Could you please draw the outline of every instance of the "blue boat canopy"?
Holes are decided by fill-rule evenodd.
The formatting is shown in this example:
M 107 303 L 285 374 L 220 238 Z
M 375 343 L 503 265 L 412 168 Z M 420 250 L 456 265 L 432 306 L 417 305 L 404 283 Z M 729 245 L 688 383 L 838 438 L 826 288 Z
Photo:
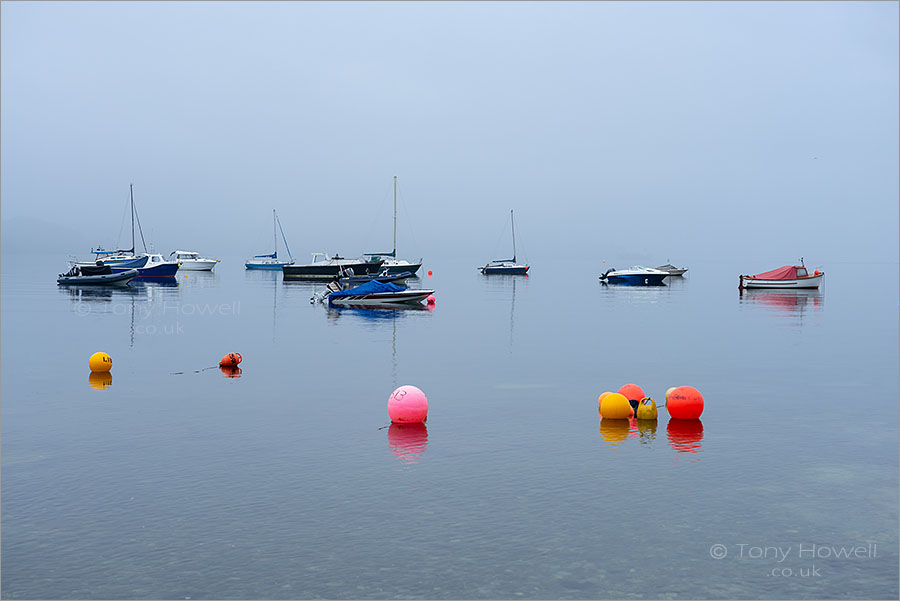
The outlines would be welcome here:
M 399 286 L 389 282 L 381 282 L 374 280 L 353 288 L 334 292 L 328 298 L 338 298 L 348 296 L 367 294 L 375 294 L 389 292 L 398 292 L 406 290 L 406 286 Z
M 277 251 L 270 254 L 255 255 L 254 258 L 270 258 L 277 259 Z

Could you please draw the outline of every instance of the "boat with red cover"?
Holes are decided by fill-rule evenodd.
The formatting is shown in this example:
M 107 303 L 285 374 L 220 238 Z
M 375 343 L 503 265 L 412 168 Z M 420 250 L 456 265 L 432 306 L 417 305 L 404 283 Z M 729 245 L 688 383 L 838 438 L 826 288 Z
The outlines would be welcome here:
M 823 271 L 815 270 L 813 274 L 809 274 L 801 256 L 801 265 L 788 265 L 769 271 L 753 275 L 740 275 L 739 289 L 750 288 L 776 288 L 789 289 L 818 288 L 825 275 Z

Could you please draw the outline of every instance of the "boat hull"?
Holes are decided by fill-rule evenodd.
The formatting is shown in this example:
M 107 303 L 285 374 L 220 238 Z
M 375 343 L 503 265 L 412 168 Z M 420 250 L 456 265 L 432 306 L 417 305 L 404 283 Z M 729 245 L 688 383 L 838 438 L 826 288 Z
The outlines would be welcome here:
M 825 275 L 823 274 L 792 279 L 780 280 L 770 280 L 755 278 L 748 276 L 740 276 L 740 287 L 750 289 L 762 288 L 775 289 L 817 289 Z
M 479 268 L 482 274 L 487 275 L 527 275 L 530 266 L 514 265 L 516 266 L 487 266 Z
M 382 269 L 386 269 L 388 274 L 397 274 L 405 272 L 409 272 L 411 276 L 415 275 L 422 265 L 422 262 L 414 263 L 405 263 L 391 264 L 389 261 L 384 263 Z
M 135 277 L 139 279 L 164 278 L 174 278 L 179 268 L 178 263 L 162 263 L 151 267 L 139 268 Z M 124 268 L 111 266 L 113 273 L 121 273 L 128 270 Z
M 292 262 L 283 262 L 279 261 L 267 262 L 248 261 L 244 263 L 246 269 L 259 270 L 266 270 L 281 271 L 285 266 L 292 265 Z
M 284 266 L 283 271 L 285 280 L 335 280 L 339 278 L 342 270 L 352 269 L 355 275 L 376 274 L 380 272 L 383 261 L 378 260 L 367 262 L 325 262 L 302 265 L 294 265 Z
M 135 278 L 138 274 L 138 270 L 134 269 L 130 269 L 121 272 L 102 275 L 76 276 L 62 276 L 57 279 L 59 285 L 75 285 L 108 286 L 128 286 L 131 280 Z
M 409 289 L 397 292 L 389 292 L 343 296 L 335 297 L 329 296 L 329 305 L 342 306 L 365 306 L 390 305 L 420 303 L 426 299 L 430 295 L 434 293 L 434 290 L 407 290 Z
M 376 281 L 384 283 L 388 282 L 397 283 L 401 283 L 412 276 L 411 272 L 407 271 L 401 273 L 384 275 L 370 276 L 371 275 L 361 276 L 343 277 L 338 280 L 342 285 L 349 284 L 356 285 L 375 280 Z
M 147 256 L 124 259 L 99 259 L 93 262 L 87 261 L 78 261 L 74 262 L 74 265 L 81 267 L 87 266 L 88 267 L 96 266 L 97 261 L 109 266 L 121 269 L 138 269 L 142 268 L 147 264 L 149 257 Z
M 630 275 L 609 275 L 607 279 L 609 284 L 614 284 L 640 286 L 661 286 L 665 285 L 663 281 L 670 274 L 634 274 Z
M 182 271 L 212 271 L 214 268 L 217 262 L 216 260 L 180 260 L 181 265 L 179 269 Z

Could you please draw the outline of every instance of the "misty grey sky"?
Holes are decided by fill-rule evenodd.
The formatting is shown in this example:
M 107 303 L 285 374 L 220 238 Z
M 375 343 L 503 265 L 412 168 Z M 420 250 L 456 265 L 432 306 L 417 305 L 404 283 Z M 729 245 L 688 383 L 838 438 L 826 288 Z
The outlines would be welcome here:
M 185 247 L 220 256 L 241 256 L 271 251 L 271 208 L 277 208 L 295 257 L 304 262 L 314 250 L 351 255 L 391 248 L 392 175 L 401 183 L 399 256 L 476 265 L 508 254 L 508 209 L 515 208 L 520 252 L 537 268 L 569 256 L 629 263 L 686 262 L 713 257 L 735 262 L 735 273 L 774 267 L 804 256 L 815 266 L 837 261 L 898 260 L 898 106 L 898 2 L 576 2 L 572 3 L 312 2 L 3 2 L 0 6 L 2 243 L 5 253 L 36 246 L 84 256 L 93 244 L 116 245 L 132 181 L 144 232 L 161 252 Z

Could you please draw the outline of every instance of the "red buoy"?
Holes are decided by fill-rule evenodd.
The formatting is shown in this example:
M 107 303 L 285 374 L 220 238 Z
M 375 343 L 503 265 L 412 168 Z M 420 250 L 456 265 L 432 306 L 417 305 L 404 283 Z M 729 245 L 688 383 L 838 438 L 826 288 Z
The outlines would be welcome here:
M 702 396 L 698 390 L 689 386 L 680 386 L 671 392 L 668 397 L 666 403 L 666 408 L 672 418 L 681 419 L 698 419 L 704 410 L 704 401 Z
M 618 391 L 618 393 L 623 395 L 630 401 L 639 401 L 645 397 L 644 392 L 641 387 L 635 384 L 625 384 Z
M 219 363 L 219 366 L 223 366 L 228 367 L 237 366 L 242 360 L 241 354 L 234 352 L 226 354 Z

